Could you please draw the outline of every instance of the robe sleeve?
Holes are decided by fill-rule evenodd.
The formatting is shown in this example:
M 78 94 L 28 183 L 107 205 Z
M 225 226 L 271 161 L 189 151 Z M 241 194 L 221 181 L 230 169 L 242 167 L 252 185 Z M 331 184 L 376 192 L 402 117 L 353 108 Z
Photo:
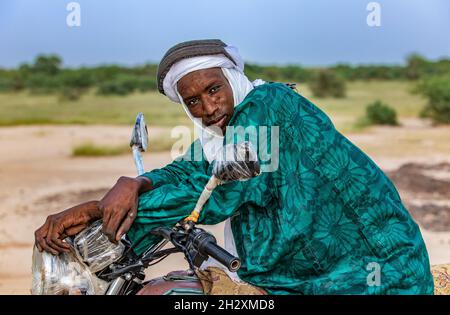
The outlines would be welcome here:
M 186 153 L 164 167 L 147 172 L 141 175 L 151 180 L 154 188 L 157 188 L 163 185 L 170 184 L 175 184 L 184 182 L 188 178 L 195 172 L 205 172 L 208 165 L 207 161 L 204 158 L 199 140 L 196 140 L 188 149 Z
M 150 172 L 145 175 L 156 183 L 156 188 L 140 196 L 137 218 L 127 235 L 134 244 L 141 239 L 145 239 L 134 248 L 136 253 L 141 253 L 158 240 L 154 237 L 147 235 L 151 229 L 159 226 L 170 227 L 174 225 L 180 220 L 188 216 L 193 209 L 201 193 L 212 173 L 213 164 L 196 164 L 191 162 L 187 163 L 183 161 L 170 164 L 163 169 Z M 262 207 L 270 200 L 271 191 L 268 186 L 276 187 L 277 178 L 272 176 L 272 172 L 266 172 L 247 181 L 228 182 L 217 187 L 205 205 L 199 219 L 199 224 L 217 224 L 232 216 L 240 207 L 249 202 L 257 204 Z M 256 149 L 261 125 L 267 126 L 270 134 L 270 127 L 277 122 L 272 121 L 273 115 L 269 115 L 270 107 L 268 101 L 275 108 L 278 95 L 269 95 L 264 100 L 259 97 L 256 92 L 254 97 L 250 97 L 236 108 L 230 124 L 245 128 L 250 127 L 256 134 L 240 134 L 227 141 L 235 143 L 249 140 Z M 262 185 L 267 186 L 267 194 L 261 195 L 253 192 L 264 190 L 253 188 Z M 258 151 L 258 158 L 263 166 L 265 164 L 261 160 Z M 270 180 L 271 185 L 267 185 Z

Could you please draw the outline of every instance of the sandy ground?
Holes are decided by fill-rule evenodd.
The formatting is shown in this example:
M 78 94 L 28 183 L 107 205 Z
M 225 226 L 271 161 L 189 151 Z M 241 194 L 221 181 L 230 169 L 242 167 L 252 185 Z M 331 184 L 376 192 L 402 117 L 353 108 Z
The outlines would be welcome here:
M 131 154 L 115 157 L 89 158 L 74 158 L 70 156 L 72 147 L 87 140 L 103 144 L 120 144 L 129 142 L 130 128 L 113 126 L 30 126 L 0 128 L 0 294 L 28 294 L 31 281 L 31 257 L 34 231 L 42 224 L 47 215 L 63 210 L 77 203 L 91 199 L 99 199 L 109 187 L 113 185 L 120 175 L 135 176 L 135 170 Z M 450 134 L 450 127 L 433 128 L 409 122 L 403 128 L 378 128 L 366 134 L 351 135 L 347 136 L 370 155 L 383 170 L 392 171 L 408 162 L 429 163 L 450 162 L 450 155 L 447 145 L 439 142 L 446 141 L 441 135 Z M 432 264 L 450 262 L 450 227 L 438 230 L 426 229 L 421 225 L 423 234 L 429 253 Z M 177 269 L 183 269 L 187 266 L 180 254 L 174 256 L 148 270 L 148 277 L 153 277 Z M 144 162 L 147 170 L 163 166 L 171 160 L 170 153 L 145 153 Z M 222 243 L 222 225 L 210 227 Z M 157 136 L 166 130 L 155 128 L 149 128 L 150 136 Z M 408 146 L 415 149 L 413 154 L 408 154 Z M 435 171 L 437 177 L 446 175 Z M 418 140 L 411 141 L 412 133 Z M 448 206 L 448 200 L 439 201 Z M 411 202 L 418 202 L 407 196 Z M 401 145 L 407 146 L 400 150 Z M 436 148 L 432 142 L 436 141 Z

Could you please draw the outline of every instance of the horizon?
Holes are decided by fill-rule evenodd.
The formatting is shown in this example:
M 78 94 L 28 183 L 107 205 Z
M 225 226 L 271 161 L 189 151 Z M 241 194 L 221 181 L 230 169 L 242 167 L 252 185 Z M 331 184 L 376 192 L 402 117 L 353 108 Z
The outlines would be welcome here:
M 407 57 L 417 53 L 412 52 L 405 56 L 404 60 L 400 63 L 344 63 L 344 62 L 326 65 L 309 65 L 289 63 L 282 64 L 268 63 L 259 63 L 250 61 L 246 61 L 244 65 L 254 65 L 264 67 L 281 67 L 294 66 L 306 69 L 315 69 L 326 68 L 343 65 L 353 67 L 384 67 L 382 66 L 391 67 L 402 67 L 406 66 L 406 62 Z M 132 68 L 145 66 L 150 65 L 158 66 L 159 62 L 147 62 L 131 64 L 113 63 L 103 63 L 84 65 L 73 66 L 69 66 L 64 64 L 64 59 L 60 56 L 56 54 L 49 53 L 47 54 L 38 54 L 33 58 L 31 60 L 22 62 L 14 67 L 4 67 L 0 65 L 0 69 L 7 70 L 14 70 L 21 66 L 26 64 L 29 65 L 33 64 L 33 63 L 38 56 L 43 55 L 47 56 L 52 55 L 60 57 L 62 60 L 62 65 L 61 69 L 65 69 L 69 70 L 72 69 L 105 67 L 110 66 L 117 66 L 123 68 Z M 419 54 L 420 57 L 424 57 L 427 61 L 432 62 L 438 62 L 444 60 L 450 60 L 450 56 L 440 57 L 442 58 L 429 59 Z

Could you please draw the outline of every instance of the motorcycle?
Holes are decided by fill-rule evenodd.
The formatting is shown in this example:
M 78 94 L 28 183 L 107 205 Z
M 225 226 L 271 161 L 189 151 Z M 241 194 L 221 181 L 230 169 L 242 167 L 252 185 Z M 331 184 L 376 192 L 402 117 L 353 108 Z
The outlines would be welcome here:
M 125 234 L 117 244 L 112 243 L 102 232 L 102 221 L 98 220 L 76 235 L 65 239 L 71 248 L 70 252 L 54 256 L 46 252 L 40 252 L 34 246 L 32 268 L 33 277 L 31 292 L 36 295 L 48 294 L 79 295 L 147 295 L 204 294 L 201 283 L 195 272 L 210 256 L 231 272 L 236 272 L 241 267 L 241 260 L 218 245 L 215 237 L 210 233 L 196 226 L 197 221 L 204 205 L 215 188 L 223 183 L 239 180 L 248 180 L 260 174 L 260 169 L 256 155 L 249 142 L 244 142 L 224 146 L 224 159 L 215 161 L 212 175 L 200 196 L 194 209 L 190 215 L 171 228 L 157 227 L 132 245 Z M 144 171 L 141 153 L 147 150 L 148 135 L 143 113 L 138 113 L 130 142 L 138 174 L 141 175 Z M 175 271 L 161 277 L 145 281 L 145 269 L 156 265 L 173 253 L 183 253 L 189 267 L 187 271 Z M 159 237 L 160 241 L 146 250 L 140 255 L 136 255 L 133 251 L 149 234 Z

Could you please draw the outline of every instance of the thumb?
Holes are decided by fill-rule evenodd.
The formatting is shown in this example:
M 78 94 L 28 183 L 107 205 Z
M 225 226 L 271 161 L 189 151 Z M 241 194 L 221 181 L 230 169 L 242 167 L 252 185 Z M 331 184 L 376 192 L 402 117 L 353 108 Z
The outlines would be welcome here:
M 87 224 L 78 224 L 80 225 L 73 226 L 69 228 L 66 229 L 64 234 L 64 238 L 67 237 L 72 236 L 77 234 L 83 230 L 87 227 Z

